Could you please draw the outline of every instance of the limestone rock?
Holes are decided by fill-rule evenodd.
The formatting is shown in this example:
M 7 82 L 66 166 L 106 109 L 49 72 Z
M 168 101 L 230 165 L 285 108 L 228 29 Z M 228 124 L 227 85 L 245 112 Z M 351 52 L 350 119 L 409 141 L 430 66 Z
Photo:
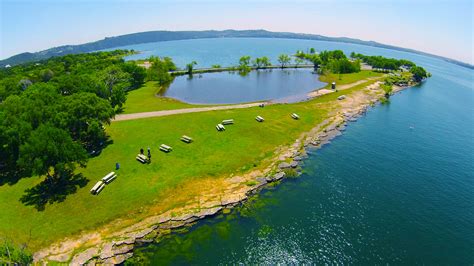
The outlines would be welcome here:
M 108 243 L 103 246 L 103 247 L 100 254 L 100 259 L 104 260 L 113 256 L 114 256 L 113 247 L 113 243 Z
M 280 163 L 278 167 L 281 169 L 286 169 L 291 167 L 291 166 L 290 164 L 286 162 L 281 162 L 283 163 Z
M 125 260 L 133 256 L 133 253 L 128 253 L 126 254 L 121 254 L 114 257 L 108 259 L 104 261 L 103 265 L 114 265 L 123 263 Z
M 73 265 L 82 265 L 86 263 L 94 257 L 97 256 L 98 252 L 99 252 L 98 248 L 94 247 L 87 249 L 84 251 L 75 255 L 72 260 L 71 263 Z
M 115 246 L 113 247 L 113 251 L 114 255 L 123 254 L 127 253 L 132 250 L 133 250 L 134 246 L 135 245 L 121 245 L 119 246 Z
M 285 173 L 283 172 L 279 172 L 275 174 L 274 177 L 275 180 L 279 180 L 283 178 L 284 176 L 285 178 Z

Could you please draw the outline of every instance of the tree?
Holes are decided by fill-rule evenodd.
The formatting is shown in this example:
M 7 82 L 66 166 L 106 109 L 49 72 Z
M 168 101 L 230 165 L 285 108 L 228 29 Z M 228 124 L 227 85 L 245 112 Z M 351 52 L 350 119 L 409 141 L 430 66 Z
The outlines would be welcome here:
M 423 67 L 416 66 L 412 66 L 414 67 L 411 67 L 410 71 L 413 75 L 413 79 L 417 82 L 419 82 L 428 77 L 429 75 Z
M 283 68 L 291 62 L 291 58 L 289 56 L 285 54 L 280 54 L 278 58 L 278 62 L 280 63 L 281 67 L 282 68 Z
M 143 84 L 147 75 L 145 68 L 142 67 L 132 62 L 128 62 L 123 65 L 122 68 L 125 72 L 130 73 L 131 79 L 130 83 L 131 83 L 133 88 L 137 88 Z
M 192 62 L 187 64 L 186 67 L 187 73 L 190 75 L 192 75 L 193 71 L 195 65 L 197 65 L 197 62 L 196 61 L 192 61 Z
M 310 54 L 315 54 L 316 51 L 315 48 L 310 48 Z
M 269 58 L 265 56 L 264 56 L 262 57 L 261 58 L 261 64 L 264 68 L 265 67 L 271 66 L 271 63 Z
M 58 113 L 56 115 L 53 121 L 54 125 L 59 128 L 67 129 L 73 139 L 78 141 L 87 147 L 93 146 L 97 147 L 101 141 L 105 141 L 105 133 L 101 125 L 105 124 L 109 124 L 114 114 L 113 110 L 106 100 L 102 99 L 91 93 L 82 92 L 61 98 L 61 101 L 56 109 Z
M 294 56 L 301 59 L 305 59 L 306 55 L 303 51 L 299 50 L 297 50 Z
M 150 57 L 149 60 L 152 64 L 151 66 L 147 71 L 147 79 L 155 81 L 160 85 L 165 85 L 171 82 L 173 78 L 168 72 L 176 70 L 176 66 L 175 65 L 170 58 L 166 57 L 162 58 L 156 57 Z M 191 67 L 191 72 L 192 74 L 192 69 L 197 62 L 193 61 Z
M 321 64 L 321 60 L 319 56 L 320 55 L 314 54 L 310 55 L 307 59 L 313 64 L 314 68 L 314 70 L 317 70 L 320 64 Z
M 61 129 L 55 127 L 49 124 L 43 124 L 38 127 L 30 136 L 24 144 L 20 148 L 20 156 L 18 160 L 18 164 L 23 167 L 30 167 L 33 173 L 40 176 L 45 175 L 49 178 L 56 179 L 60 178 L 65 171 L 73 171 L 76 164 L 84 166 L 87 158 L 85 151 L 78 143 L 74 142 L 67 132 Z
M 304 63 L 304 60 L 298 57 L 296 57 L 294 61 L 295 61 L 296 67 L 297 68 L 300 64 Z
M 250 66 L 249 66 L 251 58 L 250 56 L 242 56 L 239 60 L 239 67 L 238 67 L 240 72 L 247 72 L 251 70 Z
M 263 68 L 261 67 L 266 67 L 271 65 L 270 61 L 268 57 L 264 56 L 264 57 L 255 58 L 252 62 L 253 65 L 258 69 Z
M 257 67 L 255 68 L 258 69 L 261 67 L 261 59 L 259 58 L 255 58 L 252 62 L 253 66 Z

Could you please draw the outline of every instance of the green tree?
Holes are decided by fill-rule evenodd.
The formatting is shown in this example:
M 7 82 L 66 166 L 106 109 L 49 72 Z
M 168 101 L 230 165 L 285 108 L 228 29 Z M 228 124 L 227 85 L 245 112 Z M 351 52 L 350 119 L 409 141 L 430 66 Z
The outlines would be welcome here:
M 300 64 L 304 63 L 304 60 L 298 57 L 296 57 L 294 61 L 295 61 L 295 63 L 296 69 Z
M 245 73 L 251 70 L 250 66 L 251 57 L 249 56 L 242 56 L 239 60 L 239 68 L 238 66 L 239 71 Z
M 266 67 L 271 66 L 271 63 L 269 58 L 265 56 L 264 56 L 262 57 L 261 58 L 261 63 L 262 67 Z
M 308 60 L 313 64 L 314 68 L 314 70 L 317 70 L 319 67 L 321 63 L 321 60 L 319 56 L 320 55 L 314 54 L 307 56 L 307 60 Z
M 411 67 L 410 71 L 413 75 L 413 79 L 417 82 L 419 82 L 428 77 L 429 75 L 423 67 L 416 66 L 412 66 L 414 67 Z
M 271 65 L 269 58 L 265 56 L 257 58 L 255 58 L 252 62 L 252 64 L 258 69 L 262 68 L 263 67 L 267 67 Z
M 152 65 L 151 66 L 147 71 L 147 79 L 150 80 L 156 81 L 160 85 L 165 85 L 171 82 L 173 78 L 172 77 L 169 73 L 171 71 L 177 70 L 175 65 L 170 58 L 166 57 L 162 58 L 156 57 L 150 57 L 149 60 L 150 61 Z
M 65 171 L 73 171 L 77 163 L 78 164 L 84 167 L 87 157 L 85 150 L 77 143 L 75 143 L 67 132 L 61 129 L 55 127 L 49 124 L 42 124 L 35 130 L 32 133 L 25 143 L 20 146 L 20 156 L 17 163 L 22 167 L 30 167 L 33 173 L 40 176 L 44 175 L 54 180 L 60 178 Z
M 281 67 L 282 68 L 283 68 L 291 62 L 291 58 L 289 56 L 285 54 L 280 54 L 278 58 L 278 62 L 280 63 Z
M 315 48 L 310 48 L 310 52 L 309 50 L 310 54 L 315 54 L 316 52 Z
M 190 75 L 192 75 L 194 68 L 195 65 L 197 65 L 197 62 L 196 61 L 192 61 L 192 62 L 187 64 L 186 67 L 187 73 Z

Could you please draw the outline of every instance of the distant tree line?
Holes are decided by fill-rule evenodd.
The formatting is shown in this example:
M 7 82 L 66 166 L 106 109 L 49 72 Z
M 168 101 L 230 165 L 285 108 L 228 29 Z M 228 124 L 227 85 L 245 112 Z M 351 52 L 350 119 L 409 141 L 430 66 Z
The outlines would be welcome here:
M 432 75 L 422 67 L 418 66 L 414 63 L 408 60 L 402 59 L 387 58 L 382 56 L 369 56 L 358 53 L 351 52 L 351 57 L 359 59 L 363 62 L 377 69 L 388 70 L 399 70 L 400 68 L 404 68 L 409 71 L 413 74 L 413 78 L 417 83 L 424 79 Z
M 328 72 L 341 74 L 359 72 L 360 70 L 360 61 L 357 60 L 353 61 L 349 60 L 345 54 L 340 50 L 327 51 L 323 51 L 317 54 L 314 48 L 311 48 L 309 53 L 305 53 L 302 51 L 297 51 L 295 55 L 298 58 L 311 62 L 314 66 L 315 70 L 319 70 L 321 72 Z

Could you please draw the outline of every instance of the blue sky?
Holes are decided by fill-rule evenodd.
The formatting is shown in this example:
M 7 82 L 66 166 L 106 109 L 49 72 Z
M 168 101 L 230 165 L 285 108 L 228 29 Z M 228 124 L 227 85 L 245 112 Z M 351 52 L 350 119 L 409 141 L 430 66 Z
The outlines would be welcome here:
M 347 1 L 327 0 L 280 0 L 276 1 L 260 0 L 229 1 L 223 0 L 177 0 L 161 1 L 143 0 L 139 1 L 125 0 L 102 0 L 96 1 L 74 0 L 0 0 L 1 24 L 0 59 L 22 52 L 33 52 L 65 44 L 79 44 L 122 34 L 152 30 L 196 30 L 219 29 L 261 29 L 319 34 L 329 36 L 342 36 L 377 41 L 383 43 L 420 50 L 456 59 L 473 64 L 474 60 L 473 43 L 474 12 L 473 1 L 467 0 L 439 1 L 417 0 L 380 1 L 372 0 Z

